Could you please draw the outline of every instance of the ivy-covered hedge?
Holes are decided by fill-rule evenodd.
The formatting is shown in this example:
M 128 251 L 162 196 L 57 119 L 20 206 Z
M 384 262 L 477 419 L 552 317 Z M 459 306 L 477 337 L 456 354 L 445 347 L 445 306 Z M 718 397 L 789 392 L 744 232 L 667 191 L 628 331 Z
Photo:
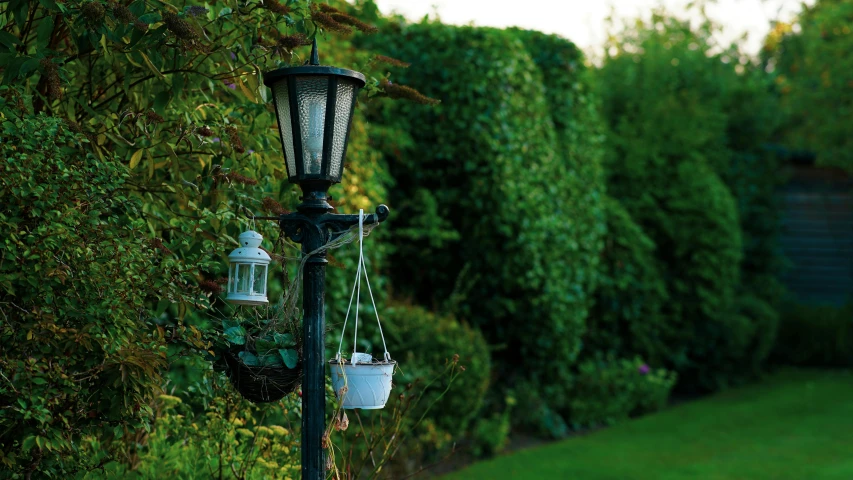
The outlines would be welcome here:
M 565 387 L 570 376 L 570 367 L 579 351 L 591 290 L 597 276 L 595 253 L 603 231 L 603 216 L 597 203 L 602 187 L 595 154 L 583 159 L 565 153 L 573 148 L 593 150 L 594 146 L 571 145 L 572 134 L 587 141 L 582 132 L 567 133 L 570 123 L 556 128 L 549 98 L 557 99 L 564 111 L 573 111 L 572 102 L 577 100 L 579 119 L 585 106 L 578 95 L 551 72 L 583 68 L 575 49 L 557 41 L 553 47 L 555 59 L 544 76 L 518 33 L 487 28 L 459 27 L 430 22 L 408 25 L 390 22 L 382 33 L 366 40 L 372 48 L 412 63 L 409 69 L 392 69 L 392 82 L 399 81 L 443 102 L 434 108 L 408 104 L 385 105 L 370 112 L 370 120 L 399 129 L 404 135 L 384 135 L 381 144 L 397 186 L 391 197 L 407 213 L 394 219 L 393 230 L 407 233 L 395 239 L 400 248 L 420 250 L 422 262 L 397 256 L 393 271 L 395 288 L 414 295 L 422 304 L 456 302 L 462 315 L 478 325 L 493 346 L 498 378 L 507 386 L 520 374 L 542 386 L 544 396 L 554 405 L 566 404 Z M 415 192 L 422 203 L 414 205 L 406 199 Z M 580 161 L 593 163 L 590 167 L 577 165 Z M 429 225 L 420 231 L 411 227 Z M 557 89 L 549 94 L 547 85 Z
M 153 307 L 162 301 L 203 306 L 207 300 L 190 282 L 208 262 L 188 264 L 176 258 L 158 239 L 149 239 L 140 203 L 127 195 L 128 169 L 111 158 L 95 155 L 85 136 L 73 133 L 66 123 L 52 116 L 7 117 L 0 128 L 0 227 L 5 233 L 0 248 L 0 369 L 4 373 L 0 388 L 0 469 L 12 475 L 69 478 L 96 466 L 99 460 L 86 448 L 93 437 L 101 441 L 106 459 L 117 454 L 111 443 L 128 432 L 148 427 L 153 415 L 149 404 L 167 366 L 167 347 L 172 341 L 204 349 L 199 332 L 180 323 L 172 327 L 159 325 Z

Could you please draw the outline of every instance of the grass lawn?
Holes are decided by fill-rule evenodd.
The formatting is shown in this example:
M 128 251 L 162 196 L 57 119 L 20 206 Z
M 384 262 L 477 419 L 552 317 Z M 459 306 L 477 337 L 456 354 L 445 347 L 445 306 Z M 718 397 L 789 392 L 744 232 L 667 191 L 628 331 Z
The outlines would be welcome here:
M 853 479 L 853 374 L 846 372 L 791 370 L 773 375 L 756 385 L 732 390 L 589 434 L 514 453 L 476 464 L 442 478 L 448 480 L 498 479 L 657 480 L 724 480 L 745 479 L 790 480 Z

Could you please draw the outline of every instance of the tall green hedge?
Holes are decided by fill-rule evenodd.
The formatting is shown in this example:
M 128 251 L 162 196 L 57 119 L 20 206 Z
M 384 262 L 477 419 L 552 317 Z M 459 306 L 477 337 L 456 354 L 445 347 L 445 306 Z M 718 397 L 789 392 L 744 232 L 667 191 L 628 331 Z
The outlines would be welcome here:
M 664 46 L 669 36 L 641 31 L 637 40 L 644 48 L 643 54 L 627 52 L 607 59 L 598 76 L 606 114 L 611 130 L 608 186 L 657 246 L 656 255 L 670 295 L 664 310 L 668 335 L 661 337 L 661 350 L 667 352 L 668 365 L 679 371 L 681 381 L 690 387 L 713 388 L 719 381 L 713 378 L 718 372 L 714 351 L 727 333 L 727 325 L 738 285 L 742 243 L 737 207 L 731 193 L 714 171 L 727 165 L 728 152 L 725 146 L 726 118 L 718 105 L 720 101 L 719 86 L 712 85 L 717 65 L 705 63 L 703 52 L 692 53 L 687 46 L 678 45 L 678 67 L 673 65 L 674 51 Z
M 452 302 L 464 316 L 479 326 L 495 350 L 497 377 L 505 386 L 521 375 L 543 385 L 550 404 L 565 404 L 564 386 L 579 349 L 591 290 L 597 276 L 595 252 L 602 236 L 603 218 L 597 203 L 602 186 L 597 166 L 579 168 L 578 162 L 596 163 L 600 154 L 591 154 L 585 159 L 563 153 L 573 147 L 582 152 L 593 147 L 571 145 L 565 124 L 556 129 L 546 86 L 563 84 L 539 69 L 517 33 L 487 28 L 457 27 L 428 22 L 410 25 L 391 22 L 381 34 L 367 39 L 373 49 L 413 63 L 409 69 L 392 69 L 392 79 L 443 101 L 436 108 L 403 103 L 386 105 L 371 111 L 370 120 L 399 130 L 401 135 L 385 135 L 378 145 L 385 153 L 397 185 L 391 200 L 405 213 L 395 217 L 393 228 L 399 253 L 418 249 L 420 261 L 409 255 L 394 257 L 394 288 L 429 304 Z M 571 73 L 565 60 L 558 60 L 553 66 Z M 580 98 L 567 91 L 568 99 Z
M 607 235 L 601 257 L 601 280 L 595 292 L 595 303 L 587 322 L 587 333 L 584 338 L 584 357 L 604 354 L 630 358 L 638 354 L 653 365 L 660 365 L 667 357 L 666 346 L 661 340 L 668 331 L 668 317 L 662 313 L 668 298 L 666 286 L 655 255 L 656 245 L 633 220 L 627 210 L 616 199 L 606 198 L 604 203 L 607 220 Z
M 597 76 L 597 86 L 603 98 L 603 111 L 609 126 L 608 189 L 623 204 L 633 218 L 657 245 L 656 253 L 670 297 L 663 311 L 668 319 L 661 341 L 662 350 L 668 352 L 668 365 L 678 370 L 682 388 L 715 388 L 759 371 L 775 336 L 778 320 L 773 308 L 780 292 L 775 278 L 780 262 L 776 240 L 779 213 L 773 195 L 778 181 L 775 159 L 766 153 L 764 144 L 772 140 L 779 115 L 771 83 L 765 73 L 749 64 L 736 48 L 720 48 L 714 41 L 715 26 L 708 21 L 696 27 L 657 11 L 648 22 L 640 21 L 623 31 L 608 47 L 609 54 Z

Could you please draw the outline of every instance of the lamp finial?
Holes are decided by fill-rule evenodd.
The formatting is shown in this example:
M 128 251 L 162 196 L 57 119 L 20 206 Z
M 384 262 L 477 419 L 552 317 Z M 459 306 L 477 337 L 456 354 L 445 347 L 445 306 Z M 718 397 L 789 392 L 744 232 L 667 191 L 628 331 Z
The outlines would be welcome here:
M 312 49 L 310 59 L 310 65 L 320 65 L 319 60 L 318 50 L 316 37 L 314 37 L 312 45 Z

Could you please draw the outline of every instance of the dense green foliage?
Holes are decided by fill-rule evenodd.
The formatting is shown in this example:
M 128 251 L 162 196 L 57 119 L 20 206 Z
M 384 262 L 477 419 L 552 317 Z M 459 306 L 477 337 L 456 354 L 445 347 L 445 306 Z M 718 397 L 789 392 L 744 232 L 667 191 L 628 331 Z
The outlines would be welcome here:
M 576 478 L 587 480 L 633 479 L 638 480 L 686 480 L 703 479 L 734 480 L 771 478 L 781 480 L 824 479 L 844 479 L 853 476 L 853 461 L 849 455 L 853 442 L 849 433 L 853 425 L 853 404 L 849 400 L 853 394 L 853 376 L 847 371 L 805 371 L 787 371 L 771 376 L 761 384 L 735 389 L 706 398 L 681 404 L 660 413 L 548 445 L 526 449 L 469 467 L 446 477 L 451 480 L 527 480 Z
M 592 286 L 597 276 L 595 266 L 604 220 L 598 204 L 602 187 L 597 162 L 595 125 L 587 133 L 565 116 L 557 129 L 548 101 L 551 94 L 564 114 L 577 116 L 577 122 L 593 116 L 586 89 L 557 76 L 584 69 L 577 49 L 565 40 L 542 38 L 541 43 L 549 57 L 541 57 L 541 70 L 519 36 L 531 34 L 426 22 L 412 25 L 388 24 L 372 45 L 380 45 L 391 55 L 412 62 L 410 69 L 393 69 L 392 80 L 410 84 L 443 103 L 432 108 L 409 104 L 382 105 L 369 112 L 371 121 L 395 128 L 403 133 L 379 138 L 398 188 L 391 200 L 400 202 L 401 215 L 392 224 L 403 253 L 417 248 L 424 262 L 415 262 L 398 257 L 392 272 L 398 290 L 411 294 L 423 303 L 452 303 L 464 318 L 470 319 L 497 348 L 493 354 L 502 385 L 512 385 L 523 379 L 541 387 L 547 402 L 555 406 L 565 405 L 571 364 L 578 353 Z
M 114 454 L 110 439 L 123 428 L 138 429 L 154 420 L 149 402 L 166 370 L 174 371 L 180 393 L 199 377 L 184 365 L 188 349 L 206 349 L 221 338 L 220 318 L 231 315 L 217 297 L 226 269 L 225 255 L 236 245 L 235 237 L 251 223 L 237 215 L 241 205 L 256 213 L 278 214 L 298 203 L 298 191 L 287 183 L 268 89 L 259 86 L 259 72 L 302 61 L 308 37 L 339 28 L 305 1 L 255 3 L 236 9 L 228 2 L 181 7 L 141 0 L 125 3 L 90 1 L 42 2 L 13 1 L 0 5 L 0 121 L 4 121 L 3 148 L 12 148 L 37 130 L 47 135 L 75 131 L 84 139 L 80 151 L 51 153 L 45 167 L 20 202 L 8 205 L 24 212 L 5 215 L 11 259 L 26 255 L 29 262 L 44 262 L 44 272 L 22 270 L 7 277 L 6 295 L 21 295 L 23 284 L 30 284 L 34 296 L 15 302 L 31 317 L 8 317 L 22 323 L 4 348 L 4 372 L 25 398 L 4 419 L 3 436 L 4 463 L 18 470 L 31 467 L 55 472 L 94 465 Z M 332 188 L 339 209 L 370 208 L 383 196 L 388 179 L 379 164 L 380 157 L 366 148 L 366 125 L 358 113 L 352 127 L 344 188 Z M 325 39 L 339 66 L 363 65 L 370 74 L 369 53 L 354 51 L 347 42 Z M 30 349 L 52 348 L 51 355 L 65 355 L 68 334 L 80 343 L 62 362 L 52 362 L 57 379 L 42 371 L 43 354 L 27 356 Z M 73 453 L 68 439 L 95 432 L 101 440 L 92 456 Z M 51 202 L 49 186 L 59 184 L 81 186 L 63 192 L 71 203 L 29 210 L 40 199 Z M 329 274 L 329 298 L 342 300 L 348 293 L 349 275 Z M 50 128 L 32 124 L 10 127 L 33 111 L 54 116 Z M 42 231 L 18 235 L 19 229 L 64 228 L 43 242 L 44 253 L 28 244 L 42 237 Z M 40 294 L 77 311 L 59 314 L 35 302 Z M 272 222 L 257 225 L 271 247 L 278 234 Z M 336 265 L 354 266 L 353 249 L 335 256 Z M 274 268 L 270 296 L 281 294 L 280 270 Z M 382 266 L 382 247 L 371 250 L 372 266 Z M 27 221 L 27 215 L 41 215 L 54 221 L 51 225 Z M 45 377 L 24 389 L 18 384 L 33 375 Z M 54 315 L 61 331 L 53 332 L 44 319 Z M 330 318 L 341 313 L 341 300 L 329 308 Z M 216 313 L 209 319 L 204 309 L 209 297 Z M 379 80 L 370 77 L 367 92 L 375 93 Z M 63 173 L 67 165 L 85 165 L 79 172 Z M 96 214 L 108 200 L 110 215 Z M 55 420 L 50 429 L 36 430 L 37 425 Z M 89 173 L 97 161 L 102 174 Z M 62 257 L 48 254 L 62 246 Z M 279 246 L 274 253 L 293 255 Z M 57 338 L 58 344 L 37 337 Z M 61 291 L 53 284 L 66 282 Z M 117 199 L 128 199 L 124 208 Z
M 604 249 L 601 254 L 601 279 L 595 293 L 595 303 L 587 322 L 587 333 L 584 337 L 584 356 L 603 353 L 622 356 L 638 354 L 654 365 L 660 365 L 666 357 L 665 345 L 661 340 L 667 333 L 667 318 L 662 312 L 667 300 L 666 284 L 660 272 L 655 255 L 655 244 L 632 219 L 630 215 L 618 201 L 607 197 L 604 202 L 607 221 L 607 232 Z
M 763 58 L 765 65 L 774 73 L 781 92 L 781 104 L 787 116 L 783 130 L 785 144 L 790 148 L 816 150 L 818 163 L 840 166 L 848 170 L 853 169 L 853 138 L 848 130 L 853 117 L 853 59 L 849 54 L 853 47 L 853 3 L 849 0 L 819 0 L 810 6 L 803 4 L 803 10 L 792 24 L 778 23 L 766 40 Z
M 187 264 L 177 259 L 159 241 L 147 238 L 140 202 L 127 196 L 128 169 L 111 158 L 101 159 L 86 148 L 88 140 L 54 117 L 42 115 L 5 120 L 0 128 L 0 184 L 3 202 L 0 212 L 0 225 L 6 234 L 0 250 L 0 313 L 0 371 L 4 377 L 0 385 L 0 447 L 0 465 L 8 472 L 64 477 L 99 463 L 83 453 L 87 438 L 98 437 L 110 456 L 116 453 L 109 443 L 127 431 L 146 427 L 150 419 L 149 399 L 160 384 L 170 339 L 185 338 L 197 347 L 203 347 L 197 330 L 182 323 L 164 327 L 159 317 L 170 303 L 206 304 L 206 298 L 187 283 L 207 263 Z M 159 311 L 152 310 L 161 300 L 165 306 Z
M 86 478 L 125 479 L 179 478 L 185 479 L 238 478 L 248 479 L 298 478 L 300 472 L 298 443 L 300 410 L 298 398 L 291 396 L 275 404 L 255 405 L 243 399 L 231 388 L 226 378 L 202 369 L 195 372 L 201 376 L 180 395 L 159 395 L 151 405 L 157 420 L 152 430 L 131 432 L 122 439 L 127 457 L 122 460 L 106 463 L 103 469 L 91 472 Z
M 586 360 L 579 365 L 577 375 L 573 382 L 571 399 L 569 407 L 571 422 L 577 426 L 611 425 L 627 418 L 631 415 L 645 414 L 659 410 L 665 406 L 669 398 L 670 393 L 676 382 L 676 375 L 663 369 L 652 369 L 639 358 L 617 360 L 612 356 Z
M 480 332 L 458 321 L 452 317 L 433 314 L 420 307 L 396 305 L 387 310 L 385 314 L 386 325 L 385 332 L 387 341 L 393 346 L 394 357 L 403 365 L 394 382 L 401 384 L 429 381 L 436 377 L 455 356 L 465 371 L 454 383 L 454 389 L 446 391 L 448 378 L 442 378 L 440 383 L 435 383 L 425 395 L 420 408 L 430 406 L 434 419 L 432 427 L 447 435 L 445 442 L 463 435 L 478 417 L 489 384 L 491 367 L 488 347 Z
M 778 300 L 780 289 L 775 279 L 780 263 L 776 237 L 779 228 L 774 197 L 778 180 L 775 159 L 762 149 L 774 133 L 778 111 L 770 83 L 734 47 L 721 50 L 713 41 L 715 27 L 708 22 L 697 28 L 661 14 L 654 14 L 649 23 L 641 22 L 624 30 L 612 44 L 596 84 L 603 98 L 603 110 L 611 130 L 608 188 L 656 245 L 655 255 L 667 284 L 668 300 L 662 312 L 666 316 L 657 350 L 665 353 L 667 364 L 679 371 L 682 388 L 716 388 L 755 372 L 775 334 L 775 316 L 766 312 Z M 765 346 L 759 352 L 749 349 L 756 345 Z
M 775 361 L 782 364 L 821 367 L 853 367 L 853 304 L 843 307 L 788 304 L 783 306 L 777 341 L 773 350 L 773 357 Z

